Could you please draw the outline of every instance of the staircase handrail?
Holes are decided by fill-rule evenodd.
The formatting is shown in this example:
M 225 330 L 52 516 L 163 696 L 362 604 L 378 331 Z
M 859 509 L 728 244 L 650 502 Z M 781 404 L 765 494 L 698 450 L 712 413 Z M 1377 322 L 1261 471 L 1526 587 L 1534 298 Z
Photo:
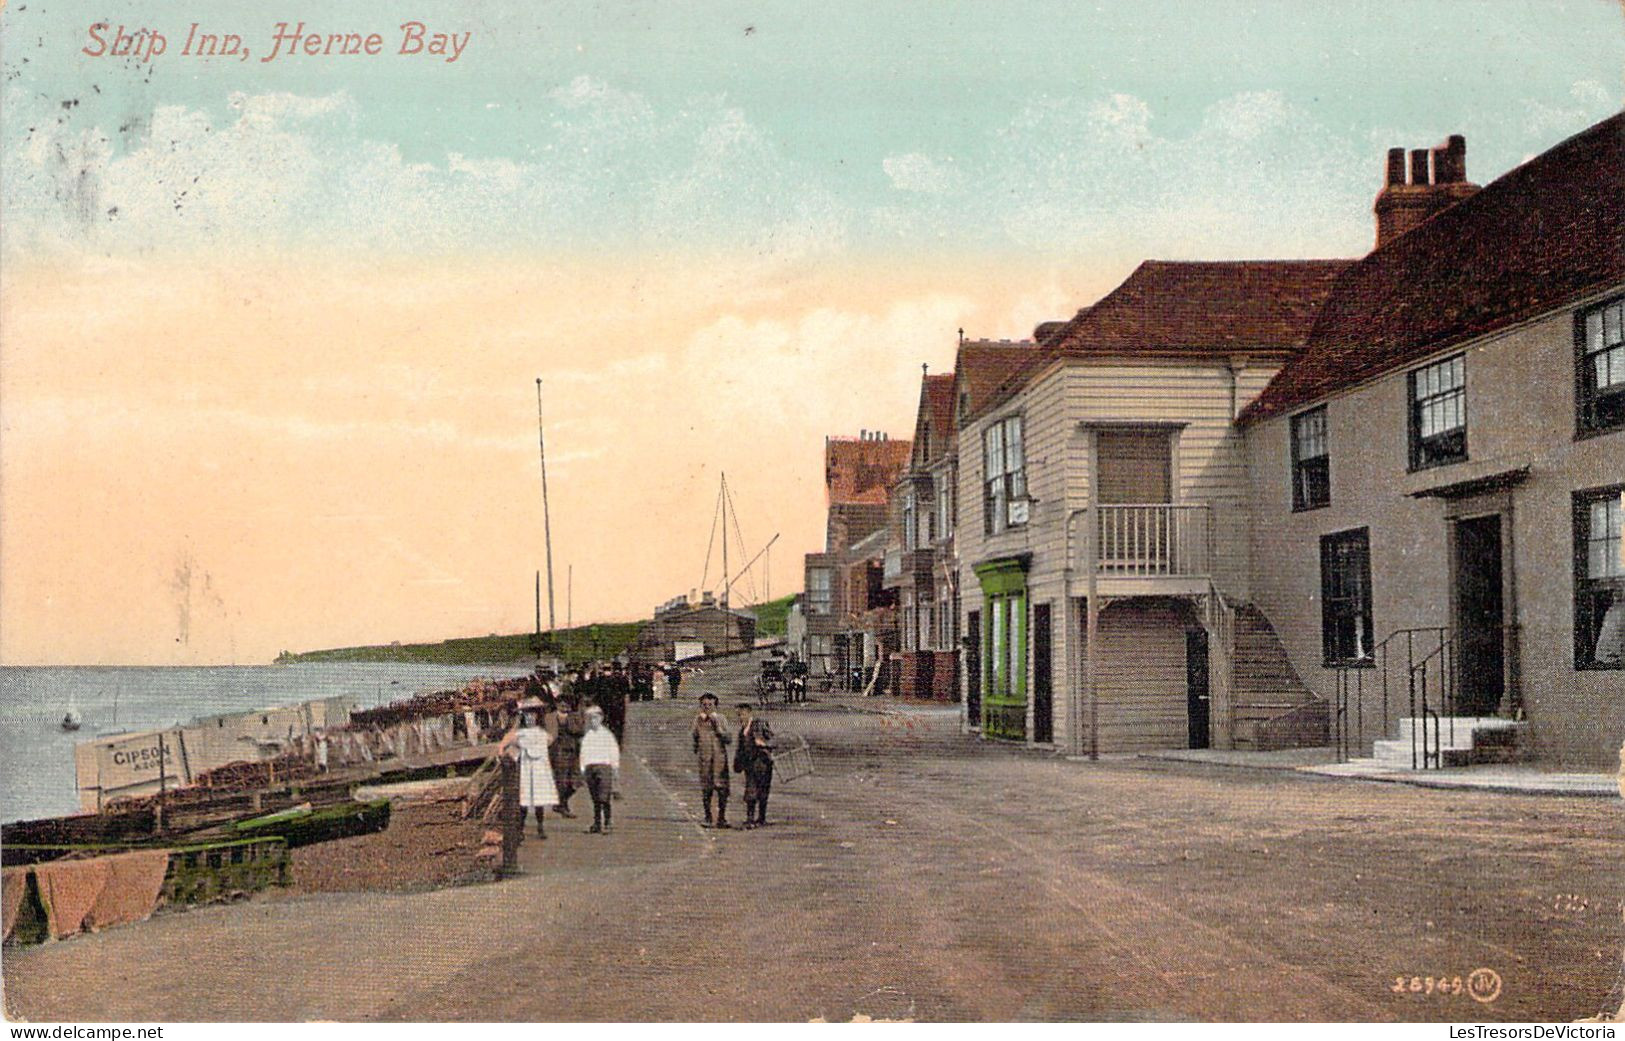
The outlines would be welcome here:
M 1424 661 L 1430 659 L 1453 640 L 1449 626 L 1417 626 L 1395 629 L 1355 659 L 1339 663 L 1335 668 L 1334 702 L 1332 708 L 1335 749 L 1339 761 L 1348 761 L 1351 738 L 1356 747 L 1364 748 L 1364 715 L 1367 675 L 1374 674 L 1373 684 L 1380 684 L 1382 719 L 1382 734 L 1387 735 L 1392 724 L 1390 670 L 1393 659 L 1403 646 L 1406 665 L 1406 680 L 1411 716 L 1417 717 L 1417 690 L 1411 670 L 1418 663 L 1416 646 L 1419 638 L 1434 640 L 1432 647 L 1423 657 Z M 1441 694 L 1453 678 L 1447 676 L 1442 680 Z M 1413 769 L 1417 764 L 1417 755 L 1413 748 Z

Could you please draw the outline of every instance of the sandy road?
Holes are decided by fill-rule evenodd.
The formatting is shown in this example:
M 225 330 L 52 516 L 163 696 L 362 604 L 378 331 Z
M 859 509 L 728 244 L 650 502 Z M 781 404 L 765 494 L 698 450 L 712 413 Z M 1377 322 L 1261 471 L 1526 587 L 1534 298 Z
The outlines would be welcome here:
M 1440 792 L 1269 772 L 1126 760 L 1081 765 L 978 743 L 957 734 L 950 712 L 910 708 L 883 714 L 818 707 L 770 712 L 775 727 L 811 741 L 820 773 L 774 792 L 772 828 L 748 833 L 699 830 L 686 735 L 692 703 L 634 705 L 625 791 L 612 836 L 583 835 L 582 822 L 553 821 L 548 842 L 524 845 L 526 876 L 503 883 L 411 895 L 330 894 L 206 909 L 33 950 L 5 952 L 7 1007 L 30 1019 L 848 1019 L 855 1015 L 928 1019 L 1564 1019 L 1596 1012 L 1617 968 L 1624 814 L 1615 802 Z M 1393 992 L 1396 977 L 1464 978 L 1480 967 L 1499 973 L 1503 991 L 1488 1005 L 1462 994 Z M 732 702 L 743 688 L 744 669 L 717 668 L 703 679 Z

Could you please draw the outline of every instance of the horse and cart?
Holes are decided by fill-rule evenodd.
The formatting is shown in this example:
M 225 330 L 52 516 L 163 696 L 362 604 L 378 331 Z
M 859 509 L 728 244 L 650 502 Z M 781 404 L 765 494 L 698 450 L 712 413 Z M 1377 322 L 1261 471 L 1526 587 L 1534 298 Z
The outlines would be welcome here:
M 769 657 L 761 662 L 756 682 L 757 702 L 764 707 L 776 699 L 785 704 L 805 702 L 807 697 L 808 669 L 806 663 L 794 658 L 786 660 L 775 657 Z

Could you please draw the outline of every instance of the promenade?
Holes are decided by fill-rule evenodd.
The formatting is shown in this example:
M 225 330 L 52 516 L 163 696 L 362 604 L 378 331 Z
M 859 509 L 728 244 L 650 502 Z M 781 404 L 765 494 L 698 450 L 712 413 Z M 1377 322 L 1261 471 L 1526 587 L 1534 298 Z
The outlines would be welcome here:
M 687 735 L 693 702 L 632 705 L 625 781 L 612 835 L 586 835 L 586 820 L 549 819 L 549 840 L 526 839 L 518 879 L 424 893 L 284 895 L 160 916 L 147 923 L 4 955 L 5 998 L 11 1016 L 34 1020 L 647 1020 L 970 1019 L 1563 1020 L 1597 1013 L 1618 973 L 1625 815 L 1617 801 L 1414 788 L 1285 771 L 1123 757 L 1089 765 L 988 744 L 959 735 L 952 708 L 832 702 L 767 712 L 775 730 L 810 740 L 819 773 L 774 791 L 769 828 L 752 832 L 701 830 Z M 743 694 L 748 662 L 716 667 L 683 690 L 719 689 L 726 711 Z M 1495 1000 L 1482 1003 L 1451 983 L 1486 968 L 1501 981 Z

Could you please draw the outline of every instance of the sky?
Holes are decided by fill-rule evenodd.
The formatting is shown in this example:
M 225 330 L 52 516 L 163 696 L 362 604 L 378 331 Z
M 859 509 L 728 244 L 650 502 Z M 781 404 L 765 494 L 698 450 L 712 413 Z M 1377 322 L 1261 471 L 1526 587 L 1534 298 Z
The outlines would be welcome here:
M 558 622 L 634 618 L 701 583 L 718 475 L 726 472 L 752 550 L 778 534 L 768 570 L 748 575 L 733 599 L 799 590 L 800 554 L 822 548 L 822 437 L 912 430 L 921 365 L 949 370 L 957 335 L 1015 338 L 1094 301 L 1146 258 L 1355 257 L 1370 249 L 1384 151 L 1467 136 L 1469 179 L 1483 183 L 1622 107 L 1625 13 L 1611 0 L 1350 3 L 710 2 L 344 3 L 256 3 L 7 2 L 0 24 L 0 664 L 173 664 L 269 661 L 278 651 L 528 630 L 543 549 L 534 380 L 543 378 Z M 270 55 L 280 21 L 292 32 L 380 34 L 379 55 Z M 162 33 L 163 53 L 102 54 L 119 28 Z M 194 20 L 200 33 L 242 37 L 235 55 L 181 54 Z M 400 54 L 407 21 L 446 36 L 445 54 Z

